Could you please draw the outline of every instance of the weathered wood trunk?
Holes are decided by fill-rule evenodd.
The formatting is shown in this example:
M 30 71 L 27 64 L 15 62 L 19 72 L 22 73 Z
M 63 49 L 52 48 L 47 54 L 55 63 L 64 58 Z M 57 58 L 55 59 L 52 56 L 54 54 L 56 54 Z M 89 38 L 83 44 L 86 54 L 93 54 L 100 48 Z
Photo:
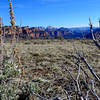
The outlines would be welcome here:
M 0 66 L 2 66 L 3 58 L 3 48 L 2 35 L 2 18 L 0 16 Z

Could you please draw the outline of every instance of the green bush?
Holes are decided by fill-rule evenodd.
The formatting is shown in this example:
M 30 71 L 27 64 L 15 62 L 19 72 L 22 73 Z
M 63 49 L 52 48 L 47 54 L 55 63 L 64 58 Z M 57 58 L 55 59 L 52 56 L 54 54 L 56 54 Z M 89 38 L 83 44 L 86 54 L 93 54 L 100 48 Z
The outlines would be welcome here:
M 23 81 L 20 77 L 20 72 L 17 68 L 16 65 L 11 64 L 10 59 L 11 58 L 4 58 L 3 65 L 1 69 L 0 70 L 0 100 L 18 100 L 20 98 L 21 94 L 26 95 L 27 93 L 27 96 L 25 100 L 30 100 L 28 99 L 32 97 L 32 94 L 31 94 L 33 90 L 35 93 L 38 93 L 39 89 L 39 86 L 37 85 L 38 84 L 31 81 L 27 81 L 23 79 Z M 24 100 L 23 98 L 22 100 Z M 18 80 L 20 81 L 17 81 Z

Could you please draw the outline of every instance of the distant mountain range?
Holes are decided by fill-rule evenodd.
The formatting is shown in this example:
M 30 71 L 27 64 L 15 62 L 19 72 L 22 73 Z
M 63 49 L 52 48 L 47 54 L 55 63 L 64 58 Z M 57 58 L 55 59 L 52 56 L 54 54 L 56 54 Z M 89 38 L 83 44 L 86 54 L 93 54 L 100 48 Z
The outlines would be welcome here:
M 79 27 L 67 28 L 63 27 L 57 28 L 50 26 L 49 26 L 45 29 L 48 30 L 58 30 L 69 31 L 67 30 L 76 31 L 86 31 L 90 30 L 90 27 Z M 98 27 L 93 27 L 93 29 L 98 29 Z
M 16 26 L 17 32 L 16 30 L 16 34 L 20 34 L 19 36 L 22 38 L 27 38 L 25 39 L 30 38 L 32 39 L 37 38 L 61 38 L 70 39 L 74 38 L 73 39 L 77 38 L 81 38 L 92 39 L 91 33 L 90 32 L 90 28 L 88 27 L 82 27 L 68 28 L 63 27 L 57 28 L 50 26 L 46 28 L 42 27 L 27 27 L 29 26 L 24 27 L 20 27 Z M 9 26 L 5 26 L 5 33 L 8 35 L 10 35 L 11 31 L 11 27 Z M 100 28 L 96 27 L 93 27 L 94 34 L 96 33 L 100 34 Z
M 64 31 L 68 33 L 62 36 L 65 38 L 83 38 L 92 39 L 92 36 L 90 32 L 90 27 L 81 27 L 67 28 L 62 27 L 60 28 L 53 28 L 55 27 L 51 28 L 50 26 L 50 31 Z M 94 35 L 97 31 L 98 32 L 100 33 L 100 28 L 96 27 L 93 27 Z M 48 30 L 49 32 L 49 28 L 47 28 Z

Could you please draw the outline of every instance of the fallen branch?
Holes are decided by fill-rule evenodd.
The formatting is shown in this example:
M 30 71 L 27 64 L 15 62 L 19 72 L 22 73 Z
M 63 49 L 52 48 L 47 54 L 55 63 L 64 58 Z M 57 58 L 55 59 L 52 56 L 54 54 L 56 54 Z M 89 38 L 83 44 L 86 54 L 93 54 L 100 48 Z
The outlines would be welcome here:
M 79 79 L 80 71 L 80 64 L 79 67 L 76 80 L 74 78 L 68 68 L 64 67 L 65 70 L 68 71 L 69 74 L 74 82 L 75 85 L 77 89 L 78 90 L 74 92 L 76 93 L 77 93 L 77 94 L 81 100 L 84 100 L 84 97 L 82 95 L 79 84 L 78 79 Z
M 40 94 L 37 94 L 33 91 L 31 91 L 32 94 L 37 97 L 41 99 L 42 100 L 48 100 L 48 99 L 44 97 L 39 95 Z
M 83 61 L 87 66 L 92 75 L 96 78 L 96 79 L 100 84 L 100 79 L 96 74 L 93 69 L 88 63 L 85 58 L 80 56 L 81 57 L 81 61 L 82 59 Z
M 100 84 L 100 79 L 96 74 L 93 69 L 88 63 L 84 57 L 82 56 L 80 52 L 77 52 L 79 51 L 75 48 L 74 48 L 76 52 L 79 57 L 87 66 L 92 75 L 96 78 L 96 79 Z
M 71 100 L 70 96 L 66 90 L 64 90 L 65 94 L 67 95 L 67 99 L 70 100 Z

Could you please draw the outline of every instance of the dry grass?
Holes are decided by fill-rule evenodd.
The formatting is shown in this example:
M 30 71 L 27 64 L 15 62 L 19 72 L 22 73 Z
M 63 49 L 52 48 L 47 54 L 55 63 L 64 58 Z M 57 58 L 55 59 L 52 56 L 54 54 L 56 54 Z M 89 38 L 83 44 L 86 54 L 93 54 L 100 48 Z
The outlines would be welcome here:
M 56 96 L 60 96 L 63 100 L 66 99 L 66 96 L 63 90 L 65 88 L 69 89 L 68 85 L 72 83 L 72 82 L 69 75 L 63 68 L 64 65 L 66 65 L 75 77 L 77 71 L 75 65 L 76 60 L 75 60 L 74 56 L 77 56 L 74 50 L 73 45 L 74 44 L 79 50 L 83 50 L 85 56 L 88 62 L 94 69 L 96 73 L 100 76 L 100 70 L 99 72 L 100 66 L 100 51 L 99 51 L 91 40 L 33 40 L 31 41 L 20 41 L 20 43 L 16 44 L 19 49 L 22 62 L 23 62 L 23 66 L 25 69 L 25 79 L 31 80 L 34 82 L 40 83 L 39 84 L 41 88 L 40 94 L 45 97 L 50 98 L 52 98 Z M 90 77 L 90 79 L 93 78 L 91 74 L 88 70 L 86 66 L 83 63 L 84 68 L 88 73 Z M 10 51 L 10 43 L 6 43 L 6 49 Z M 96 88 L 97 93 L 100 94 L 100 89 Z M 80 77 L 80 80 L 84 80 L 82 79 L 84 78 Z M 82 74 L 80 75 L 82 76 Z M 97 83 L 96 85 L 98 85 Z M 9 53 L 8 54 L 9 56 Z

